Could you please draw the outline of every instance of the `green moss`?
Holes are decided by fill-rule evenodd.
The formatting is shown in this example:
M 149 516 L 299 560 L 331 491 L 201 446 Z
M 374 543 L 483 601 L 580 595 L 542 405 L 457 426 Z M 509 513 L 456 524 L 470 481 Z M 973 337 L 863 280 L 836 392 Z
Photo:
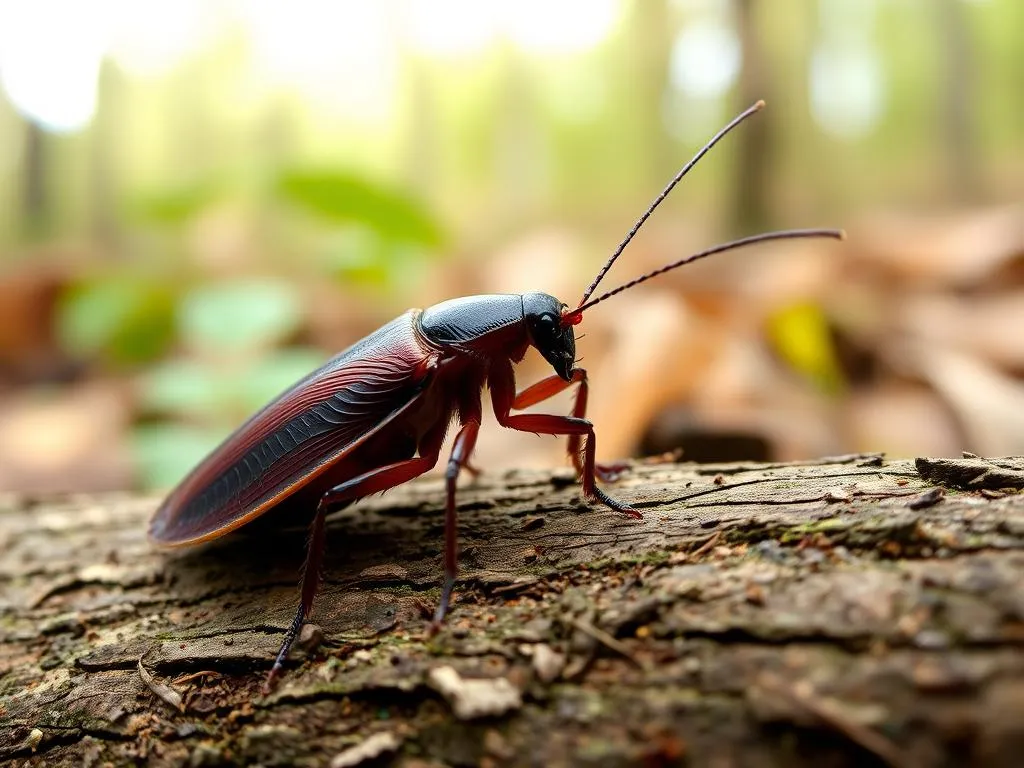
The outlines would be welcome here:
M 580 564 L 578 569 L 594 572 L 615 571 L 619 569 L 630 568 L 640 565 L 651 565 L 658 566 L 666 564 L 674 553 L 673 551 L 657 550 L 634 555 L 626 555 L 616 558 L 607 557 Z

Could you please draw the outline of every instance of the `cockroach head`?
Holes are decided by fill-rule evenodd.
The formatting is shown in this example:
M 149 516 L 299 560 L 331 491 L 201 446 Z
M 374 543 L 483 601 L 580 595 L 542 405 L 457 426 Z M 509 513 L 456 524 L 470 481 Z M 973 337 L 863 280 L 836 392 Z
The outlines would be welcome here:
M 532 344 L 552 366 L 557 375 L 566 381 L 570 380 L 575 361 L 575 338 L 571 323 L 563 321 L 568 311 L 567 306 L 554 297 L 544 293 L 528 293 L 523 295 L 523 304 L 524 316 Z

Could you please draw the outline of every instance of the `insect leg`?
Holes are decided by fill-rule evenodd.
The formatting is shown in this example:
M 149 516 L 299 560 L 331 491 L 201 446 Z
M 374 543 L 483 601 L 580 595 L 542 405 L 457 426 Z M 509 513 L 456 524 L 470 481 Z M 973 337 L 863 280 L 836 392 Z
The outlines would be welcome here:
M 325 492 L 320 501 L 320 505 L 330 510 L 335 510 L 351 502 L 363 497 L 388 490 L 415 478 L 433 468 L 438 460 L 438 452 L 427 456 L 414 457 L 377 468 L 338 485 Z
M 556 374 L 547 377 L 516 394 L 511 406 L 515 410 L 521 410 L 553 397 L 574 384 L 579 384 L 571 416 L 584 419 L 588 394 L 588 387 L 586 373 L 584 369 L 575 369 L 570 380 L 566 381 Z M 580 447 L 580 434 L 570 434 L 568 440 L 568 451 L 578 476 L 582 477 L 584 469 Z
M 319 585 L 319 576 L 324 548 L 324 519 L 328 511 L 335 510 L 363 497 L 392 488 L 416 477 L 431 469 L 437 463 L 438 453 L 428 456 L 418 457 L 390 464 L 365 473 L 330 489 L 321 497 L 311 531 L 309 549 L 303 577 L 300 604 L 264 686 L 265 691 L 269 690 L 278 675 L 294 641 L 312 608 L 314 598 Z
M 586 392 L 586 371 L 578 368 L 573 370 L 571 378 L 568 382 L 556 374 L 549 376 L 517 393 L 511 405 L 512 409 L 521 410 L 548 399 L 560 393 L 575 383 L 581 384 L 580 392 Z M 584 393 L 582 397 L 584 401 L 583 409 L 585 410 L 586 397 Z M 577 403 L 582 395 L 577 394 Z M 578 408 L 574 408 L 574 415 L 578 415 L 575 412 Z
M 574 384 L 579 384 L 571 413 L 572 417 L 585 419 L 589 390 L 587 374 L 584 369 L 578 368 L 573 370 L 570 381 L 566 381 L 556 374 L 542 380 L 517 393 L 511 407 L 515 410 L 522 410 L 556 395 Z M 568 439 L 568 451 L 578 475 L 582 478 L 584 472 L 583 457 L 581 450 L 581 435 L 572 433 Z M 601 480 L 607 482 L 614 480 L 630 466 L 624 463 L 617 463 L 611 465 L 595 464 L 595 475 Z
M 322 562 L 325 549 L 325 521 L 326 511 L 323 503 L 318 505 L 310 530 L 307 553 L 302 575 L 300 603 L 292 622 L 286 633 L 279 652 L 264 684 L 264 693 L 269 692 L 281 670 L 290 650 L 311 610 L 320 583 Z
M 494 410 L 498 422 L 503 426 L 520 431 L 547 434 L 586 437 L 581 475 L 583 494 L 590 499 L 596 499 L 610 508 L 635 518 L 642 518 L 641 512 L 615 500 L 599 488 L 596 483 L 596 440 L 592 423 L 586 419 L 573 416 L 561 416 L 546 414 L 509 414 L 516 399 L 514 375 L 509 365 L 505 370 L 493 368 L 489 380 Z
M 458 573 L 457 511 L 455 502 L 456 484 L 460 469 L 467 467 L 469 458 L 474 448 L 480 425 L 480 421 L 469 421 L 462 428 L 455 439 L 445 475 L 446 483 L 445 550 L 445 578 L 441 598 L 434 617 L 435 626 L 442 622 L 447 612 L 454 583 Z

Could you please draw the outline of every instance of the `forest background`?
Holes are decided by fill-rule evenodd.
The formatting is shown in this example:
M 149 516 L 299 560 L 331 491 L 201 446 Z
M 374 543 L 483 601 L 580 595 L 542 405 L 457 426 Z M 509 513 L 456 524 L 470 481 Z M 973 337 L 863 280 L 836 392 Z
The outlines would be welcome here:
M 897 456 L 1024 453 L 1024 6 L 1016 0 L 564 0 L 560 2 L 262 2 L 255 0 L 19 3 L 0 1 L 0 489 L 27 492 L 168 487 L 244 418 L 293 381 L 404 309 L 466 294 L 544 290 L 572 304 L 639 213 L 697 147 L 739 110 L 762 97 L 769 106 L 704 160 L 655 216 L 609 277 L 609 287 L 693 250 L 768 228 L 842 226 L 847 243 L 793 243 L 723 256 L 645 286 L 587 315 L 580 350 L 593 382 L 591 408 L 604 458 L 676 450 L 695 460 L 792 459 L 869 450 Z M 562 443 L 496 429 L 483 431 L 478 462 L 484 469 L 564 463 Z M 544 362 L 530 356 L 520 371 L 523 385 L 544 375 Z

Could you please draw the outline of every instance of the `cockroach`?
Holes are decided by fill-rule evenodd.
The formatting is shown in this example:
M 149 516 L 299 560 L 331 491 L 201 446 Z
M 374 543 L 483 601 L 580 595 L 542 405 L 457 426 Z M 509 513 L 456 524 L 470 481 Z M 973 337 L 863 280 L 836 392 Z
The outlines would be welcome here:
M 497 423 L 509 429 L 568 437 L 568 450 L 586 498 L 634 519 L 642 513 L 608 495 L 596 482 L 612 478 L 596 461 L 595 427 L 586 417 L 588 382 L 586 371 L 576 366 L 574 329 L 586 312 L 609 298 L 664 273 L 712 255 L 768 241 L 801 238 L 843 238 L 842 231 L 823 229 L 787 230 L 760 234 L 724 243 L 655 269 L 592 299 L 602 279 L 651 214 L 700 158 L 730 131 L 765 105 L 758 101 L 718 132 L 674 177 L 640 217 L 572 308 L 547 293 L 480 295 L 452 299 L 423 309 L 410 310 L 343 351 L 254 415 L 191 471 L 155 512 L 148 532 L 153 543 L 169 547 L 196 545 L 222 536 L 257 518 L 293 495 L 316 500 L 300 587 L 299 605 L 266 681 L 269 689 L 310 611 L 319 586 L 325 545 L 325 516 L 370 495 L 398 486 L 435 467 L 451 423 L 459 426 L 445 471 L 446 495 L 443 587 L 433 621 L 439 625 L 447 612 L 458 569 L 456 483 L 461 470 L 468 467 L 482 420 L 482 390 L 488 386 Z M 514 369 L 532 345 L 552 367 L 555 373 L 517 393 Z M 515 412 L 544 401 L 573 385 L 578 388 L 570 416 Z

